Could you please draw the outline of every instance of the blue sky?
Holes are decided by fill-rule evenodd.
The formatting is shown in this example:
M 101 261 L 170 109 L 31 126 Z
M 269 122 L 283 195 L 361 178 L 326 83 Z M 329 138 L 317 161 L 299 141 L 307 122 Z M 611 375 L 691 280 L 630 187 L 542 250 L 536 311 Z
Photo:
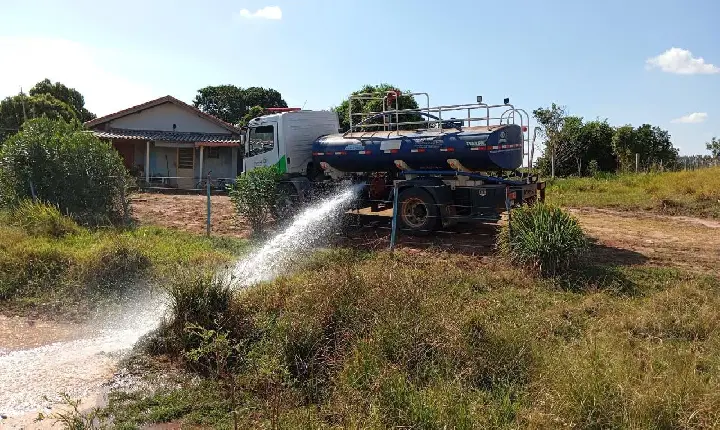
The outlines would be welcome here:
M 704 152 L 704 142 L 720 132 L 720 2 L 711 0 L 565 1 L 561 0 L 498 2 L 463 0 L 428 1 L 384 0 L 267 0 L 205 1 L 125 0 L 121 2 L 0 0 L 0 48 L 6 64 L 0 70 L 0 97 L 8 96 L 46 76 L 77 88 L 86 96 L 88 108 L 102 115 L 167 94 L 191 102 L 198 87 L 227 83 L 243 86 L 264 86 L 278 89 L 290 105 L 322 110 L 340 103 L 347 94 L 366 83 L 389 82 L 403 89 L 430 92 L 433 104 L 469 103 L 482 94 L 486 101 L 501 101 L 504 96 L 528 110 L 555 102 L 566 106 L 569 112 L 589 119 L 606 118 L 614 125 L 650 123 L 669 130 L 675 144 L 684 154 Z

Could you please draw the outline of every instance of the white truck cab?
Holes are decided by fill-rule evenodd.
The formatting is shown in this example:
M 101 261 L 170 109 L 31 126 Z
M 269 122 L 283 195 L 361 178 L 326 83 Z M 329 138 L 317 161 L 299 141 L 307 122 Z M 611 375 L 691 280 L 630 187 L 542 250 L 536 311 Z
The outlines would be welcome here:
M 331 111 L 289 110 L 255 118 L 249 122 L 245 138 L 245 152 L 243 160 L 243 172 L 248 172 L 258 167 L 276 165 L 280 173 L 295 175 L 305 175 L 312 162 L 312 144 L 318 137 L 339 132 L 339 121 L 336 113 Z

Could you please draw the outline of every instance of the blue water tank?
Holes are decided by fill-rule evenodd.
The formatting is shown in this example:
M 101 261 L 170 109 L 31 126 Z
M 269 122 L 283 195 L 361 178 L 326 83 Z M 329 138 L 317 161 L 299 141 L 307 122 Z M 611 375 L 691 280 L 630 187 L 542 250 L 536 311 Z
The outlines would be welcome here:
M 476 171 L 515 170 L 523 164 L 523 131 L 519 125 L 511 124 L 501 126 L 454 128 L 405 131 L 369 131 L 321 136 L 312 145 L 314 163 L 326 162 L 334 169 L 344 172 L 382 172 L 392 170 L 396 160 L 402 160 L 415 170 L 450 170 L 448 159 L 457 159 L 466 168 Z

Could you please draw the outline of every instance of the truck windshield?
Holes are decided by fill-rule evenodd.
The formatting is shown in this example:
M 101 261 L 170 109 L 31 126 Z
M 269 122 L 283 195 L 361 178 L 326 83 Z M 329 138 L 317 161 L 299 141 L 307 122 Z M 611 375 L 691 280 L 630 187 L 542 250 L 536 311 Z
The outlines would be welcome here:
M 248 138 L 248 144 L 246 148 L 246 156 L 249 157 L 261 154 L 273 150 L 275 145 L 274 134 L 274 125 L 266 125 L 264 126 L 250 128 Z

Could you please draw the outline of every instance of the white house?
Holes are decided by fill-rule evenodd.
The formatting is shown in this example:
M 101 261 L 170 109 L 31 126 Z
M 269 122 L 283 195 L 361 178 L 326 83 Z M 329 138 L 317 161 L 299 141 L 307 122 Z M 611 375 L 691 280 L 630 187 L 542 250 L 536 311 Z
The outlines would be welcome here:
M 241 168 L 241 157 L 239 153 L 242 140 L 240 129 L 179 100 L 169 95 L 121 111 L 86 122 L 85 126 L 100 138 L 109 140 L 122 156 L 127 168 L 145 177 L 148 183 L 155 182 L 182 189 L 191 189 L 210 172 L 213 179 L 235 180 Z

